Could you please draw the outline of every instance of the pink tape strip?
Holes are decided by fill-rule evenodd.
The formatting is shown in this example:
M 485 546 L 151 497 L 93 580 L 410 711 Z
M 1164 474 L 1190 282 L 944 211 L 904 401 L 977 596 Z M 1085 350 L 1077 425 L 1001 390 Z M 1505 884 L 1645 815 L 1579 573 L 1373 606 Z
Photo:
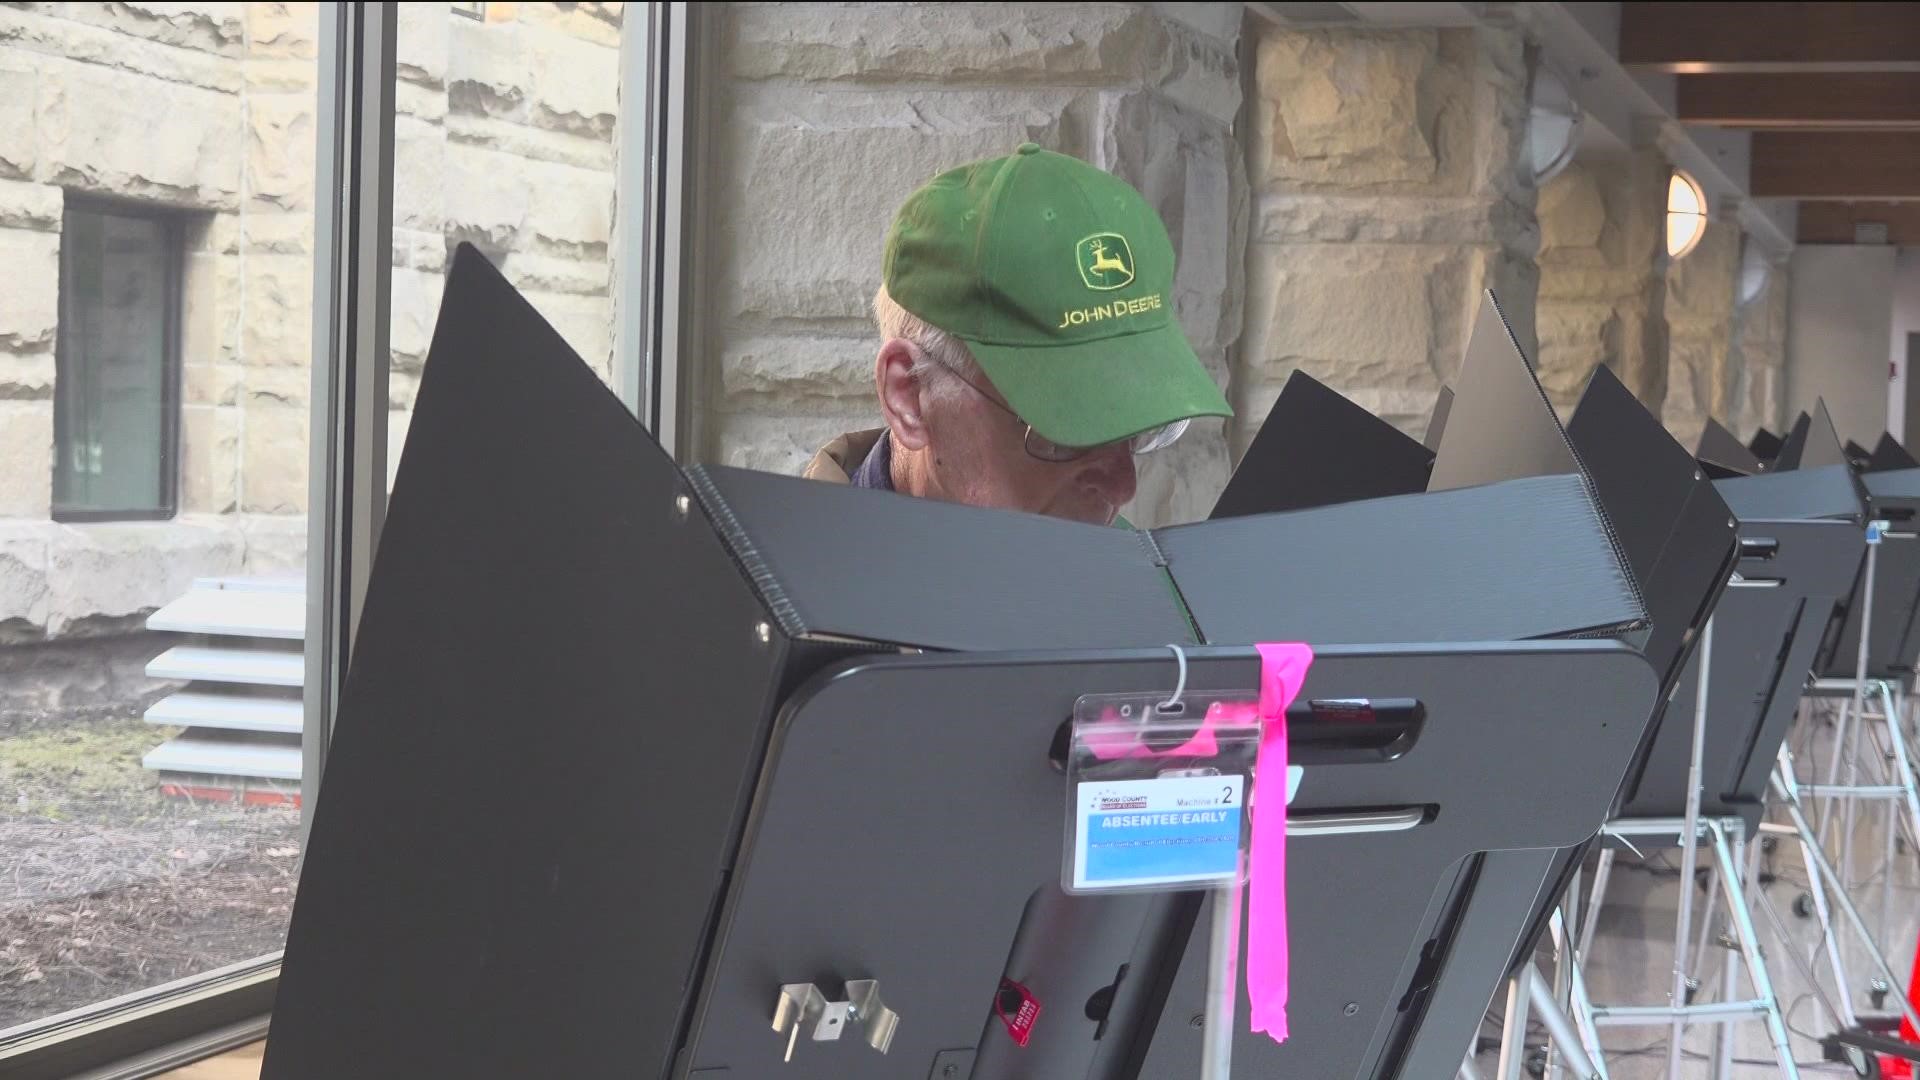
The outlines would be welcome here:
M 1099 759 L 1171 756 L 1210 756 L 1217 752 L 1215 724 L 1225 722 L 1241 726 L 1256 717 L 1247 714 L 1256 710 L 1263 729 L 1256 762 L 1257 775 L 1267 783 L 1265 799 L 1255 788 L 1248 870 L 1247 980 L 1251 1030 L 1268 1033 L 1277 1043 L 1288 1038 L 1286 1011 L 1289 981 L 1289 959 L 1286 902 L 1286 839 L 1288 759 L 1286 711 L 1301 690 L 1314 657 L 1310 646 L 1298 643 L 1258 644 L 1262 665 L 1259 704 L 1213 703 L 1199 729 L 1185 745 L 1158 753 L 1138 741 L 1137 732 L 1123 727 L 1117 714 L 1105 717 L 1115 728 L 1086 732 L 1082 737 Z
M 1286 841 L 1288 756 L 1286 710 L 1300 692 L 1313 659 L 1312 650 L 1303 643 L 1257 645 L 1263 664 L 1259 707 L 1263 728 L 1256 768 L 1266 787 L 1255 791 L 1248 876 L 1250 880 L 1246 968 L 1251 1030 L 1268 1033 L 1277 1043 L 1288 1038 L 1287 1011 L 1289 962 L 1286 898 Z

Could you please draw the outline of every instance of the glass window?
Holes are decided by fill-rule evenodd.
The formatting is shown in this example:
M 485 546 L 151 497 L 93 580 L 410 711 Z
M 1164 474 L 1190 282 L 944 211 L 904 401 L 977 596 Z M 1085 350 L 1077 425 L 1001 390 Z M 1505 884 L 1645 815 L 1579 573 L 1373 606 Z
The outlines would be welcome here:
M 179 230 L 169 214 L 71 204 L 64 211 L 60 236 L 60 293 L 55 398 L 54 512 L 60 518 L 166 516 L 174 509 L 174 444 L 177 417 Z
M 624 22 L 642 17 L 636 5 L 592 3 L 493 3 L 482 5 L 401 4 L 395 53 L 397 61 L 389 440 L 387 458 L 390 476 L 399 463 L 452 252 L 469 242 L 511 281 L 601 377 L 613 383 L 615 223 Z
M 0 853 L 0 1055 L 277 958 L 294 900 L 300 851 L 301 749 L 313 273 L 318 4 L 54 5 L 8 8 L 0 45 Z

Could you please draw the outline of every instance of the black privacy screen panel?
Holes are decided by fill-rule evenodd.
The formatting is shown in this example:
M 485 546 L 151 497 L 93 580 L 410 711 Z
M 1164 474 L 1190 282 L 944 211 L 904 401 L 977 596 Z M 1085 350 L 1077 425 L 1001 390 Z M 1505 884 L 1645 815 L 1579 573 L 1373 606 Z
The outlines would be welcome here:
M 1292 373 L 1211 513 L 1213 519 L 1316 507 L 1354 501 L 1425 491 L 1433 459 L 1432 451 L 1302 371 Z
M 302 870 L 263 1074 L 269 1080 L 339 1080 L 346 1077 L 584 1077 L 665 1071 L 685 1004 L 683 982 L 695 968 L 771 708 L 783 639 L 757 640 L 766 615 L 713 529 L 676 513 L 679 472 L 592 372 L 479 255 L 464 244 L 456 254 L 374 567 Z M 670 803 L 676 792 L 702 812 L 646 813 L 648 798 Z
M 1761 461 L 1727 429 L 1709 417 L 1703 430 L 1695 455 L 1699 462 L 1710 471 L 1710 475 L 1716 479 L 1737 476 L 1750 476 L 1763 471 L 1764 467 Z

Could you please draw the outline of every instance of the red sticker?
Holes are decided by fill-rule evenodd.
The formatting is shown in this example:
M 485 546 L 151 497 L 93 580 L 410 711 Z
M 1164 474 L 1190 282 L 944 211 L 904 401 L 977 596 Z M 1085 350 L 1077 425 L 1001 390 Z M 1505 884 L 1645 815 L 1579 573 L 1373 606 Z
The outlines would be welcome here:
M 1041 1009 L 1040 1002 L 1023 986 L 1003 977 L 995 1002 L 995 1010 L 1017 1045 L 1024 1047 L 1028 1044 L 1033 1028 Z

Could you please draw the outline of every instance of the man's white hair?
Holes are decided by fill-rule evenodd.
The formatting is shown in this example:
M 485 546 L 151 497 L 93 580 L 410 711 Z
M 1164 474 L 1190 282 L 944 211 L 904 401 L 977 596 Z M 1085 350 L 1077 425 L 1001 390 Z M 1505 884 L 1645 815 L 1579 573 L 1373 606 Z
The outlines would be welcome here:
M 926 378 L 936 365 L 978 385 L 986 377 L 963 342 L 905 309 L 892 299 L 883 283 L 876 294 L 873 305 L 874 316 L 882 341 L 902 339 L 917 347 L 911 374 L 923 388 L 937 386 Z M 963 388 L 953 387 L 947 392 L 962 393 Z

